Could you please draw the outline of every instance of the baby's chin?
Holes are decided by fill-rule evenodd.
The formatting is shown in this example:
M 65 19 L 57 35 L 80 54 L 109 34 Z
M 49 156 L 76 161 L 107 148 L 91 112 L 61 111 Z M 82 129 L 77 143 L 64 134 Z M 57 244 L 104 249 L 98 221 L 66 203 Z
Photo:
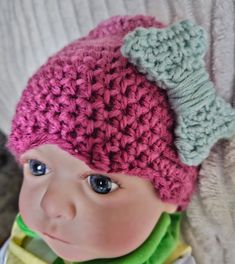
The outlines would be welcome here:
M 55 243 L 48 243 L 48 240 L 47 243 L 49 247 L 50 247 L 57 256 L 67 261 L 74 262 L 79 262 L 97 259 L 99 258 L 98 256 L 94 256 L 92 253 L 87 251 L 83 249 L 79 249 L 79 247 L 75 245 L 62 244 L 64 243 L 55 241 L 57 242 Z
M 71 256 L 69 257 L 66 255 L 61 255 L 57 254 L 58 256 L 64 260 L 68 261 L 69 262 L 80 262 L 93 260 L 98 258 L 96 258 L 83 256 L 75 256 L 73 259 Z

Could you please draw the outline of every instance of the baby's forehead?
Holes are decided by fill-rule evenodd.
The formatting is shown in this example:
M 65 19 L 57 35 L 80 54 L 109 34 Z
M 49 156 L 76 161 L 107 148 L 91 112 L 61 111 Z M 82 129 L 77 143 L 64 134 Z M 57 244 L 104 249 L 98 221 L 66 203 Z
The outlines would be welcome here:
M 62 151 L 64 150 L 60 148 L 57 144 L 52 144 L 48 143 L 46 144 L 42 144 L 32 148 L 27 151 L 37 151 L 42 152 L 50 150 L 51 151 L 55 150 L 58 151 Z
M 61 148 L 54 144 L 44 144 L 34 147 L 31 148 L 27 150 L 23 153 L 22 152 L 21 157 L 27 156 L 36 154 L 34 155 L 46 156 L 44 157 L 49 156 L 53 153 L 55 155 L 63 155 L 63 151 L 64 152 Z
M 36 147 L 30 149 L 26 151 L 21 155 L 21 159 L 22 159 L 30 157 L 34 157 L 43 158 L 43 161 L 47 160 L 49 162 L 53 163 L 64 164 L 64 162 L 70 163 L 74 163 L 81 168 L 87 169 L 91 170 L 91 168 L 83 161 L 77 157 L 76 157 L 72 155 L 55 144 L 43 144 Z

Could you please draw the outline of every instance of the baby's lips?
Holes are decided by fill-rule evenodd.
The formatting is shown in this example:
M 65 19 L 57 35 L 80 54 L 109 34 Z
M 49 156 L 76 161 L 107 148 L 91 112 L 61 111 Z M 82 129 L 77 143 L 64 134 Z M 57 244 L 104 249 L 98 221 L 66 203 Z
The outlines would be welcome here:
M 47 233 L 43 232 L 43 234 L 53 239 L 58 240 L 62 242 L 68 244 L 72 244 L 64 240 L 57 237 L 51 235 Z

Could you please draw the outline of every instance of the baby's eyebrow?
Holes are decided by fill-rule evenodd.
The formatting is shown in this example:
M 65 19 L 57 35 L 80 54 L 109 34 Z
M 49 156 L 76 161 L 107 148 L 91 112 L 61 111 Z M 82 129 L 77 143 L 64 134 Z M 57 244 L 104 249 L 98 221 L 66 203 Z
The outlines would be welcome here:
M 32 155 L 34 155 L 35 152 L 35 154 L 39 154 L 43 153 L 39 150 L 41 149 L 34 149 L 32 150 L 33 149 L 29 150 L 20 155 L 20 158 L 19 159 L 22 164 L 24 162 L 22 161 L 26 158 L 25 157 Z
M 32 148 L 34 149 L 30 149 L 24 153 L 23 152 L 23 156 L 25 153 L 26 155 L 29 154 L 34 154 L 34 151 L 36 153 L 43 154 L 43 151 L 39 148 Z

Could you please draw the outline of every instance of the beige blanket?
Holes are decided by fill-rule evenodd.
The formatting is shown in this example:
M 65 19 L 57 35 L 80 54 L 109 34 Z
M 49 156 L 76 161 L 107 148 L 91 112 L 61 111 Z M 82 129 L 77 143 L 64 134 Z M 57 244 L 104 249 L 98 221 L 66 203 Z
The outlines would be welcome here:
M 52 0 L 48 1 L 36 0 L 0 0 L 0 129 L 8 135 L 10 128 L 10 121 L 13 115 L 16 103 L 30 75 L 54 52 L 58 50 L 71 41 L 85 34 L 100 21 L 113 15 L 122 14 L 137 14 L 142 13 L 156 16 L 160 20 L 166 23 L 172 23 L 175 17 L 192 19 L 206 28 L 209 36 L 210 47 L 205 58 L 210 76 L 214 82 L 218 93 L 227 101 L 235 104 L 234 93 L 234 47 L 235 5 L 233 0 L 167 0 L 65 0 Z M 193 246 L 193 254 L 199 264 L 235 264 L 235 139 L 230 140 L 222 140 L 215 145 L 209 157 L 202 166 L 198 191 L 193 198 L 183 222 L 183 235 L 185 240 Z

